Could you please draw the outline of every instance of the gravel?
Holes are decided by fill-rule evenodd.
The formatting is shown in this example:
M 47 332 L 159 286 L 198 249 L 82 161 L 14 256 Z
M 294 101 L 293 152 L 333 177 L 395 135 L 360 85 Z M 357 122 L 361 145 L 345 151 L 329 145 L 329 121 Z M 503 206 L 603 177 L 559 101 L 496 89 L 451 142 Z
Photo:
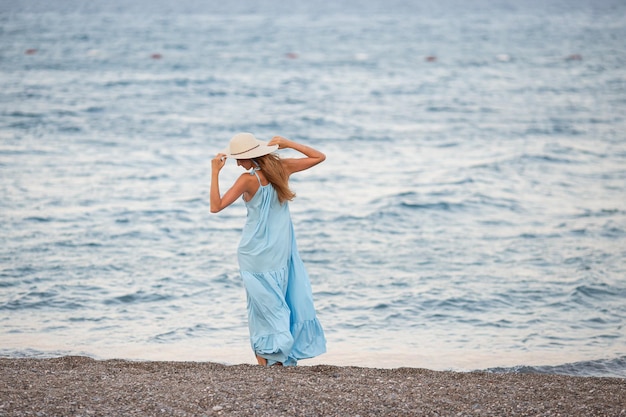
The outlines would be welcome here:
M 16 359 L 0 358 L 0 416 L 330 416 L 619 416 L 626 416 L 626 379 L 534 374 L 499 374 L 479 372 L 463 373 L 409 368 L 383 369 L 319 365 L 290 368 L 247 365 L 226 365 L 203 362 L 138 362 L 119 360 L 100 361 L 85 357 L 69 356 L 55 359 Z

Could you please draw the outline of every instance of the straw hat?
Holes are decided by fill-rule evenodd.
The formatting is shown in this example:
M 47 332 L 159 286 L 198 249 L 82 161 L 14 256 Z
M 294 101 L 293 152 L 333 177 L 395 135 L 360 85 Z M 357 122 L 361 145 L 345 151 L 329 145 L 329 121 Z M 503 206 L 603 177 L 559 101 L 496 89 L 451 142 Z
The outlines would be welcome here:
M 278 145 L 274 145 L 268 146 L 266 142 L 258 140 L 252 133 L 238 133 L 230 139 L 229 147 L 221 152 L 227 155 L 228 158 L 241 159 L 250 159 L 266 155 L 273 152 L 278 149 Z

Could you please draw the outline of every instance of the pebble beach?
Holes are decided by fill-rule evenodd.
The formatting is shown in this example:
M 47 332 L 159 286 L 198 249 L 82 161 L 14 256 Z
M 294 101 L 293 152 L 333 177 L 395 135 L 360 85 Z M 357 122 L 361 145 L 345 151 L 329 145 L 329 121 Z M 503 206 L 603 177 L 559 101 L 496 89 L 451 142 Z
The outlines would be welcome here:
M 258 416 L 505 416 L 626 416 L 626 380 L 621 378 L 575 377 L 561 375 L 439 371 L 411 368 L 384 369 L 320 365 L 310 366 L 265 368 L 253 365 L 225 365 L 207 362 L 138 362 L 122 360 L 97 360 L 78 355 L 47 359 L 0 359 L 0 416 L 212 416 L 223 415 Z

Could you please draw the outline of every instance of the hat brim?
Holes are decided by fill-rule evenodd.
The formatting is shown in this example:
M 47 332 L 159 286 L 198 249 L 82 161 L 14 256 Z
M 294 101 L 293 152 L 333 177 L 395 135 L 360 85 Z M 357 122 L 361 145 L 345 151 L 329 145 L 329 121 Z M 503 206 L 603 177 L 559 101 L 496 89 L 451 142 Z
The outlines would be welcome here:
M 255 148 L 239 154 L 234 155 L 230 153 L 230 149 L 228 147 L 220 152 L 224 154 L 228 157 L 226 158 L 239 159 L 251 159 L 263 156 L 271 153 L 278 150 L 279 145 L 273 145 L 259 144 Z

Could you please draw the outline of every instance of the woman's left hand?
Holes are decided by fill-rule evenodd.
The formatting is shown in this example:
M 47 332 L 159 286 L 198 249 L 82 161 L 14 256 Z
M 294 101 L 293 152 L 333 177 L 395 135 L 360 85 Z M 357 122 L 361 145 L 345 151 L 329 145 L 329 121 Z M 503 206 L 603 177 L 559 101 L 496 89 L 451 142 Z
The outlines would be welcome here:
M 227 158 L 225 154 L 221 153 L 218 153 L 212 160 L 212 169 L 215 171 L 219 172 L 224 166 Z

